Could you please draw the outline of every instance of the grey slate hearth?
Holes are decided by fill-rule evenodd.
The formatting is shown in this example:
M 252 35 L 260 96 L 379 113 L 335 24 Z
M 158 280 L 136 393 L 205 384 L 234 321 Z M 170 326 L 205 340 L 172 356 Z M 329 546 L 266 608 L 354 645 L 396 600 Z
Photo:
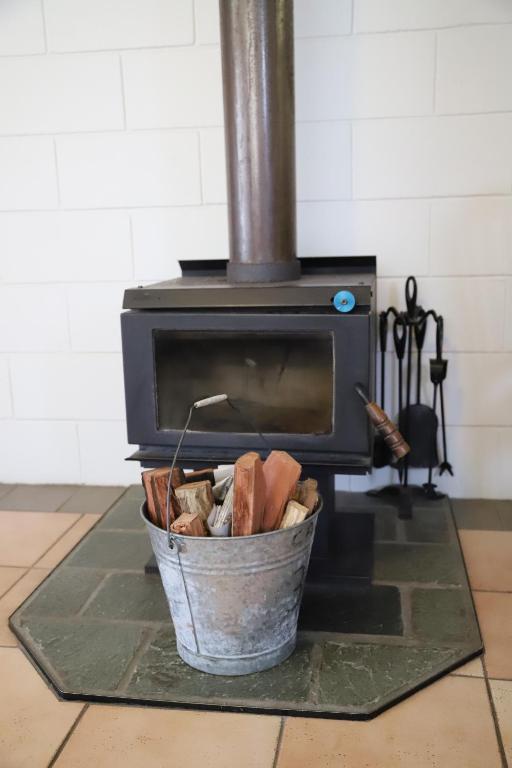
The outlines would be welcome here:
M 317 632 L 315 587 L 305 597 L 298 647 L 290 659 L 278 667 L 259 674 L 235 678 L 211 676 L 195 671 L 179 659 L 166 603 L 158 575 L 144 575 L 144 567 L 151 554 L 149 541 L 138 512 L 143 493 L 137 488 L 130 488 L 63 562 L 13 615 L 10 624 L 32 659 L 63 698 L 124 703 L 136 702 L 165 706 L 218 709 L 342 718 L 369 718 L 478 654 L 482 645 L 449 500 L 416 506 L 412 521 L 398 520 L 394 509 L 358 494 L 343 494 L 339 499 L 347 510 L 370 505 L 376 516 L 375 579 L 371 586 L 335 586 L 331 595 L 333 624 Z

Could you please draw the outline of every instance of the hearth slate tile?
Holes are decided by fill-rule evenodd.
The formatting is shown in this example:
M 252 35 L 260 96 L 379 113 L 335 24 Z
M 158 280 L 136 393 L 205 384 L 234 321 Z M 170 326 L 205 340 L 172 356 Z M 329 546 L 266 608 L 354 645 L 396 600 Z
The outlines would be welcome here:
M 376 510 L 375 517 L 375 541 L 395 541 L 397 537 L 397 514 L 396 510 L 385 507 Z
M 1 498 L 12 491 L 16 486 L 12 484 L 6 484 L 0 483 L 0 498 Z
M 287 661 L 274 668 L 260 673 L 235 677 L 209 675 L 195 670 L 183 662 L 177 654 L 174 636 L 169 626 L 160 630 L 139 663 L 128 688 L 128 693 L 155 699 L 182 701 L 195 697 L 203 701 L 219 699 L 227 703 L 227 700 L 238 701 L 259 699 L 264 703 L 293 701 L 302 703 L 307 700 L 311 677 L 311 658 L 312 644 L 299 640 L 297 649 Z
M 449 539 L 449 530 L 446 510 L 442 509 L 415 508 L 412 519 L 403 521 L 404 530 L 407 541 L 412 542 L 435 543 L 446 543 Z
M 319 679 L 319 703 L 327 705 L 335 701 L 337 707 L 351 706 L 366 711 L 372 711 L 392 694 L 396 694 L 402 689 L 407 690 L 411 685 L 412 680 L 419 682 L 430 675 L 437 668 L 441 668 L 451 659 L 457 659 L 457 652 L 452 649 L 391 646 L 368 644 L 344 644 L 326 643 L 323 650 L 323 657 Z
M 501 524 L 502 529 L 508 531 L 512 531 L 512 501 L 499 501 L 497 504 L 498 513 Z
M 137 499 L 141 502 L 145 500 L 145 493 L 142 484 L 133 485 L 129 486 L 126 492 L 126 496 L 131 499 Z
M 78 621 L 70 622 L 59 620 L 32 618 L 26 623 L 23 619 L 19 624 L 21 632 L 35 644 L 37 654 L 47 661 L 57 672 L 65 693 L 88 691 L 111 691 L 117 687 L 136 651 L 140 643 L 143 629 L 136 625 L 124 625 L 121 632 L 118 623 L 104 624 L 94 622 Z
M 449 546 L 438 544 L 394 544 L 376 543 L 375 548 L 375 563 L 374 578 L 378 580 L 408 582 L 427 582 L 458 585 L 465 583 L 465 574 L 462 562 L 456 550 Z
M 95 514 L 102 515 L 121 497 L 125 490 L 122 486 L 82 486 L 66 501 L 59 511 L 64 511 L 82 514 Z
M 321 585 L 306 585 L 299 620 L 299 626 L 302 631 L 320 630 L 328 632 L 379 635 L 403 635 L 402 623 L 400 592 L 396 586 L 344 587 L 329 584 L 327 590 Z
M 499 530 L 503 527 L 500 519 L 499 508 L 494 501 L 490 500 L 474 499 L 452 499 L 451 503 L 458 529 L 483 530 Z
M 66 485 L 18 485 L 9 492 L 0 498 L 0 510 L 22 511 L 54 512 L 58 510 L 73 494 L 77 490 L 78 486 Z
M 63 568 L 50 576 L 48 582 L 31 597 L 24 609 L 24 616 L 51 617 L 49 616 L 68 617 L 76 615 L 84 605 L 91 594 L 98 586 L 104 577 L 104 573 L 90 570 L 80 570 L 68 568 Z
M 476 625 L 474 621 L 474 611 L 466 592 L 456 589 L 442 590 L 413 589 L 411 596 L 412 624 L 414 635 L 424 641 L 430 641 L 437 644 L 452 643 L 468 643 L 478 647 L 480 640 Z
M 66 561 L 66 566 L 80 566 L 92 568 L 131 570 L 142 570 L 152 554 L 151 546 L 148 537 L 145 532 L 100 531 L 96 527 L 70 556 Z
M 101 521 L 98 526 L 99 529 L 110 530 L 120 529 L 123 530 L 145 530 L 145 525 L 140 516 L 141 499 L 129 491 L 118 500 Z
M 96 596 L 86 610 L 84 615 L 98 618 L 111 619 L 121 619 L 135 621 L 161 621 L 170 620 L 169 607 L 162 586 L 160 578 L 156 576 L 148 576 L 144 574 L 120 573 L 110 575 L 105 581 Z

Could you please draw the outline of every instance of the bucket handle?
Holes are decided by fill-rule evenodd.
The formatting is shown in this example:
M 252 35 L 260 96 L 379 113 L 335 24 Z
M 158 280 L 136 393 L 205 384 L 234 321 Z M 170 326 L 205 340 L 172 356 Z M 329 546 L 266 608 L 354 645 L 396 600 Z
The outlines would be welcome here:
M 181 446 L 191 421 L 194 411 L 207 406 L 220 403 L 225 401 L 251 428 L 255 432 L 259 435 L 266 448 L 270 451 L 271 449 L 263 434 L 258 430 L 252 422 L 228 396 L 224 393 L 196 401 L 190 406 L 187 419 L 178 441 L 176 449 L 170 469 L 167 489 L 166 504 L 166 518 L 167 540 L 169 549 L 173 550 L 175 546 L 179 557 L 179 541 L 176 537 L 172 535 L 170 528 L 170 505 L 172 490 L 171 480 Z

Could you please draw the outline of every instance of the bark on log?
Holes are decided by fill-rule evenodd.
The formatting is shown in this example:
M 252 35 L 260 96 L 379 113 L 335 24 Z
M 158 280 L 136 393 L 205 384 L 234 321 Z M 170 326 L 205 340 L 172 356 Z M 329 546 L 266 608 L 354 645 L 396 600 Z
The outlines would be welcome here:
M 151 480 L 156 511 L 160 521 L 160 525 L 163 529 L 167 528 L 166 512 L 167 504 L 167 496 L 170 468 L 163 468 L 152 471 Z M 170 518 L 172 523 L 180 514 L 181 510 L 178 504 L 174 493 L 175 489 L 183 484 L 184 480 L 184 474 L 182 470 L 174 467 L 171 482 Z
M 262 527 L 265 504 L 265 478 L 263 472 L 263 464 L 259 455 L 255 452 L 250 452 L 240 457 L 235 464 L 234 475 L 234 488 L 232 530 L 232 536 L 242 536 L 255 534 L 260 532 Z
M 171 531 L 179 535 L 198 536 L 206 536 L 204 523 L 199 514 L 193 514 L 185 512 L 171 524 Z
M 207 480 L 193 483 L 187 483 L 176 488 L 175 492 L 182 514 L 187 512 L 193 514 L 199 514 L 202 520 L 206 521 L 215 503 L 213 495 L 211 483 Z
M 206 480 L 210 482 L 212 486 L 215 484 L 215 476 L 213 468 L 206 468 L 204 469 L 196 470 L 184 473 L 184 483 L 188 484 Z
M 159 518 L 157 514 L 154 496 L 151 481 L 151 476 L 155 470 L 148 470 L 141 473 L 141 476 L 143 487 L 145 491 L 147 507 L 148 516 L 150 520 L 154 525 L 159 526 Z
M 292 495 L 301 473 L 301 465 L 287 453 L 282 451 L 272 451 L 263 466 L 266 488 L 266 497 L 262 530 L 266 532 L 278 529 L 282 520 L 285 508 Z
M 309 478 L 301 482 L 298 482 L 292 498 L 297 501 L 302 505 L 308 508 L 308 515 L 312 514 L 318 503 L 318 482 L 314 479 Z

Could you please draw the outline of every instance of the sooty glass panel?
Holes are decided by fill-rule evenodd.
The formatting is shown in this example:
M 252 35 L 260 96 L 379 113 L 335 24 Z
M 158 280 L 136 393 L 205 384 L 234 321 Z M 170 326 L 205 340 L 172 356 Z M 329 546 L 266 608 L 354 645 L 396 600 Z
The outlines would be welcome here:
M 239 414 L 224 403 L 194 411 L 190 431 L 213 432 L 255 432 L 254 427 L 262 433 L 307 434 L 327 434 L 332 432 L 333 412 L 333 341 L 331 333 L 197 332 L 154 331 L 155 376 L 157 393 L 157 421 L 159 430 L 183 429 L 190 405 L 196 400 L 222 393 L 227 393 L 239 407 L 250 423 L 244 422 Z

